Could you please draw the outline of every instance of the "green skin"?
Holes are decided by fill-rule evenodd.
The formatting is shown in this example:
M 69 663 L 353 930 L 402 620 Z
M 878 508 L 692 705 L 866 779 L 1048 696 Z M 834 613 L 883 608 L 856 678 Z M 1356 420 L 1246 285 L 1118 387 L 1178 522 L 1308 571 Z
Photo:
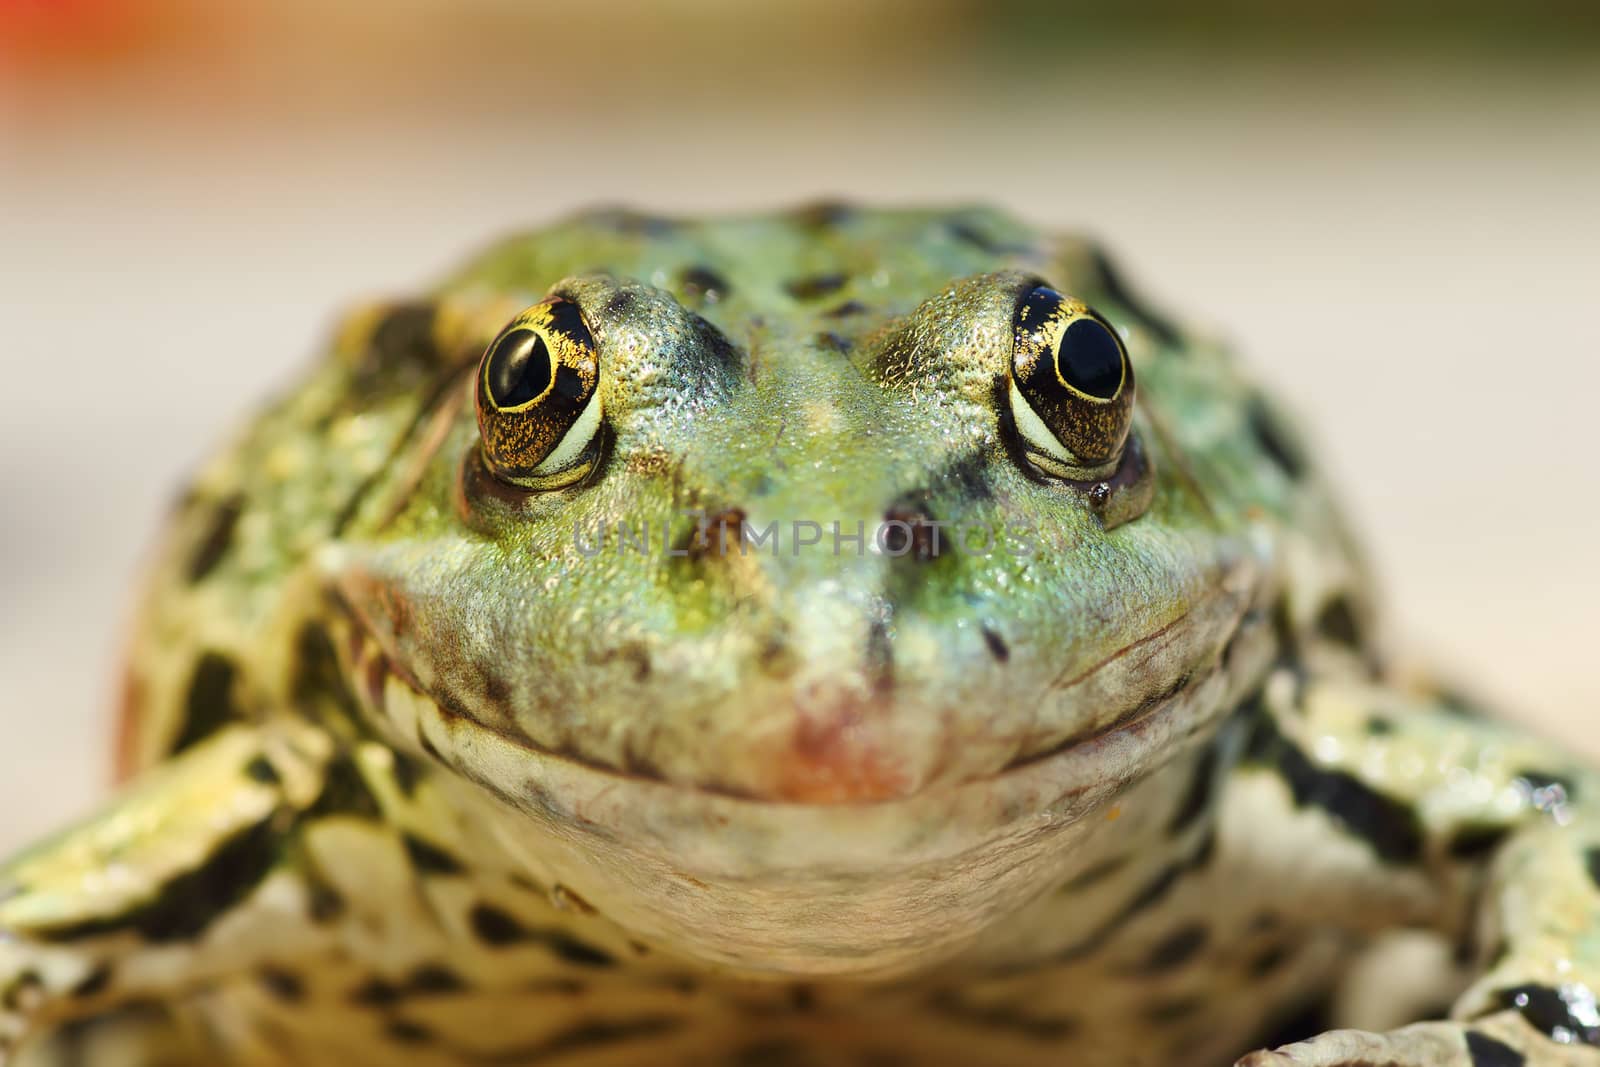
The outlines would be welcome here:
M 106 812 L 0 867 L 0 1063 L 53 1064 L 1196 1064 L 1502 1067 L 1600 1063 L 1599 777 L 1564 750 L 1489 720 L 1452 696 L 1383 673 L 1364 572 L 1304 448 L 1220 345 L 1143 307 L 1093 245 L 984 210 L 887 212 L 815 208 L 783 215 L 691 221 L 597 212 L 501 243 L 420 299 L 361 310 L 339 330 L 327 357 L 203 473 L 178 510 L 133 640 L 120 751 L 131 784 Z M 578 478 L 529 490 L 491 474 L 473 401 L 479 357 L 507 321 L 553 293 L 575 304 L 593 337 L 599 417 Z M 1088 303 L 1120 332 L 1137 375 L 1132 414 L 1128 443 L 1110 462 L 1079 469 L 1011 382 L 1020 302 L 1041 283 Z M 1364 948 L 1393 929 L 1434 931 L 1455 963 L 1396 986 L 1383 1023 L 1350 1014 Z M 945 523 L 943 550 L 873 540 L 884 520 Z M 1277 1051 L 1251 1053 L 1318 1002 L 1332 1012 Z M 725 538 L 778 523 L 778 551 Z M 618 548 L 616 523 L 651 531 L 646 552 Z M 1449 1018 L 1403 1025 L 1443 1002 Z

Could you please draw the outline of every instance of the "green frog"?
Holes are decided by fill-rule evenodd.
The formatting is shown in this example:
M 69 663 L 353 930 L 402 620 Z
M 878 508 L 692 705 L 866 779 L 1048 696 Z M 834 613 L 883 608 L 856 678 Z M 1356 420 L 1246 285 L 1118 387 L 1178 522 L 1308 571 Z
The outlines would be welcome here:
M 1368 575 L 1307 445 L 1220 342 L 1145 302 L 1093 241 L 1041 232 L 997 210 L 871 210 L 826 203 L 780 214 L 695 220 L 598 210 L 501 242 L 420 296 L 364 306 L 346 319 L 309 373 L 200 473 L 177 505 L 133 634 L 115 747 L 124 787 L 107 810 L 0 867 L 0 1060 L 12 1065 L 835 1065 L 1013 1064 L 1500 1067 L 1600 1064 L 1600 776 L 1570 751 L 1497 722 L 1453 690 L 1387 663 Z M 1427 965 L 1405 979 L 1371 961 L 1399 930 L 1433 938 Z M 1396 1019 L 1364 1023 L 1352 1003 L 1375 992 Z

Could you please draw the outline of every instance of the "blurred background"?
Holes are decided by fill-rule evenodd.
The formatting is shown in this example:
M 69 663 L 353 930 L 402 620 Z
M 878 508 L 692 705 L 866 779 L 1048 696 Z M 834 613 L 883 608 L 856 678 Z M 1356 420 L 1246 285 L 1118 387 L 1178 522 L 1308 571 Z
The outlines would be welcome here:
M 88 805 L 103 786 L 117 651 L 141 557 L 186 471 L 311 353 L 338 309 L 357 298 L 413 289 L 497 234 L 595 202 L 629 202 L 661 211 L 719 211 L 840 195 L 881 202 L 994 200 L 1038 221 L 1100 235 L 1153 302 L 1222 329 L 1308 423 L 1390 590 L 1396 632 L 1523 718 L 1600 754 L 1595 602 L 1600 590 L 1600 487 L 1590 455 L 1600 368 L 1600 7 L 1587 3 L 1457 4 L 1446 18 L 1411 2 L 1094 4 L 694 0 L 514 4 L 508 0 L 186 2 L 0 0 L 0 346 L 6 401 L 0 423 L 0 852 Z

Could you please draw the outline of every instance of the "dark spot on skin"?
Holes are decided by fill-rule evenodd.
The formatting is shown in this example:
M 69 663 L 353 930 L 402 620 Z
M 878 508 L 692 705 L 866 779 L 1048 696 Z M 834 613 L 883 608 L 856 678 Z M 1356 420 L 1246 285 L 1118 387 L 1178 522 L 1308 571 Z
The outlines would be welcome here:
M 1136 968 L 1137 973 L 1148 974 L 1158 973 L 1179 967 L 1193 959 L 1205 946 L 1209 937 L 1208 929 L 1201 923 L 1196 922 L 1183 925 L 1158 942 Z
M 206 533 L 200 540 L 189 560 L 186 571 L 186 578 L 190 584 L 198 583 L 208 576 L 225 556 L 231 544 L 236 527 L 243 510 L 243 496 L 235 494 L 218 505 L 213 512 Z
M 972 1026 L 1007 1032 L 1038 1041 L 1057 1041 L 1069 1036 L 1076 1028 L 1075 1020 L 1067 1018 L 1044 1018 L 1027 1015 L 1021 1010 L 1004 1005 L 980 1005 L 968 1004 L 952 991 L 943 991 L 933 997 L 932 1006 L 939 1015 Z
M 389 1039 L 401 1044 L 416 1045 L 430 1043 L 433 1039 L 432 1031 L 420 1024 L 404 1020 L 392 1020 L 386 1025 L 385 1032 Z
M 305 993 L 304 983 L 296 974 L 280 968 L 268 966 L 261 969 L 257 976 L 262 987 L 279 1000 L 289 1003 L 295 1003 L 304 999 Z
M 1472 1063 L 1472 1067 L 1522 1067 L 1526 1062 L 1525 1057 L 1519 1052 L 1500 1041 L 1478 1031 L 1468 1030 L 1465 1034 L 1465 1041 Z
M 875 689 L 880 692 L 892 689 L 894 682 L 894 655 L 893 636 L 887 620 L 880 618 L 873 618 L 869 625 L 864 657 L 866 674 L 872 679 Z
M 1557 1030 L 1564 1030 L 1578 1040 L 1590 1045 L 1600 1045 L 1600 1026 L 1585 1025 L 1573 1012 L 1569 1005 L 1568 998 L 1585 1007 L 1593 1003 L 1592 997 L 1583 986 L 1554 988 L 1533 983 L 1501 990 L 1496 997 L 1502 1006 L 1516 1010 L 1534 1027 L 1543 1033 L 1555 1039 Z
M 1303 1005 L 1297 1010 L 1281 1019 L 1267 1031 L 1262 1039 L 1250 1043 L 1256 1047 L 1274 1048 L 1303 1041 L 1332 1029 L 1334 1016 L 1331 997 L 1324 996 Z
M 814 340 L 818 347 L 842 355 L 847 355 L 853 349 L 853 341 L 837 333 L 829 331 L 824 331 L 815 335 Z
M 1378 715 L 1368 716 L 1365 725 L 1365 732 L 1370 736 L 1386 736 L 1395 733 L 1395 725 L 1392 720 Z
M 234 690 L 237 671 L 233 661 L 219 653 L 207 650 L 198 661 L 187 692 L 183 726 L 171 749 L 174 754 L 182 752 L 215 733 L 243 715 L 236 703 Z
M 844 273 L 830 272 L 794 279 L 786 283 L 784 287 L 791 297 L 800 301 L 815 301 L 838 291 L 847 283 L 848 278 Z
M 590 945 L 558 931 L 552 931 L 543 937 L 552 952 L 564 961 L 579 966 L 595 968 L 608 968 L 616 965 L 616 960 L 612 955 L 597 947 Z
M 327 884 L 317 881 L 308 886 L 307 913 L 314 924 L 326 924 L 334 921 L 344 914 L 346 907 L 343 897 L 340 893 Z
M 1510 834 L 1510 827 L 1502 825 L 1466 825 L 1456 831 L 1448 842 L 1447 851 L 1452 858 L 1462 860 L 1480 860 L 1494 853 Z
M 1098 289 L 1112 302 L 1123 308 L 1163 344 L 1170 347 L 1178 347 L 1181 339 L 1178 329 L 1166 317 L 1155 312 L 1127 286 L 1121 273 L 1103 249 L 1096 247 L 1091 250 L 1091 259 L 1095 272 L 1098 276 Z
M 194 939 L 217 918 L 240 904 L 268 874 L 280 855 L 282 840 L 274 819 L 269 818 L 226 839 L 195 869 L 175 875 L 157 889 L 155 896 L 123 913 L 37 931 L 39 939 L 62 942 L 125 932 L 135 933 L 152 944 Z
M 1546 791 L 1558 788 L 1563 791 L 1567 800 L 1573 800 L 1577 796 L 1572 778 L 1561 775 L 1535 769 L 1517 771 L 1515 776 L 1525 782 L 1535 792 Z
M 526 982 L 520 987 L 523 991 L 539 995 L 556 995 L 572 997 L 582 995 L 587 989 L 586 984 L 575 979 L 565 978 L 541 978 Z
M 488 904 L 481 903 L 474 906 L 470 914 L 469 920 L 475 935 L 481 941 L 491 946 L 500 947 L 528 939 L 529 933 L 516 918 L 503 910 Z
M 421 873 L 445 876 L 461 874 L 464 868 L 460 861 L 447 851 L 410 833 L 402 835 L 403 846 L 414 867 Z
M 589 662 L 599 664 L 618 662 L 631 666 L 632 679 L 636 682 L 643 682 L 649 679 L 653 671 L 653 665 L 648 647 L 643 642 L 631 641 L 620 646 L 596 651 L 590 657 Z M 691 541 L 690 550 L 693 557 L 693 546 L 695 542 Z M 707 522 L 708 533 L 711 524 Z M 737 543 L 733 550 L 737 551 Z
M 291 698 L 295 707 L 301 714 L 324 722 L 331 717 L 336 717 L 349 734 L 360 736 L 366 732 L 365 720 L 339 664 L 338 654 L 326 627 L 316 623 L 309 623 L 301 628 L 296 638 L 294 670 L 291 686 Z
M 689 540 L 684 547 L 690 560 L 702 560 L 709 557 L 722 559 L 748 550 L 744 546 L 744 527 L 747 516 L 745 510 L 738 508 L 728 508 L 713 515 L 708 516 L 690 532 Z M 644 673 L 638 676 L 639 681 L 649 675 L 649 658 L 642 646 L 636 646 L 636 651 L 644 652 Z
M 1268 717 L 1260 717 L 1246 754 L 1249 760 L 1275 769 L 1288 786 L 1296 807 L 1321 809 L 1352 834 L 1366 841 L 1381 859 L 1395 863 L 1416 863 L 1421 857 L 1423 836 L 1416 810 L 1373 789 L 1349 773 L 1318 766 L 1277 730 Z M 1250 702 L 1259 703 L 1259 695 Z
M 674 232 L 679 227 L 675 220 L 626 208 L 604 208 L 589 213 L 584 220 L 592 225 L 607 228 L 621 234 L 648 237 L 664 237 Z
M 377 465 L 350 493 L 334 514 L 326 535 L 330 539 L 336 539 L 354 518 L 380 481 L 386 481 L 392 474 L 402 451 L 412 446 L 417 432 L 435 416 L 441 403 L 459 395 L 459 389 L 465 376 L 472 369 L 468 365 L 446 361 L 445 365 L 432 370 L 429 378 L 419 382 L 409 382 L 397 387 L 398 377 L 382 381 L 392 389 L 402 387 L 408 395 L 421 395 L 425 399 L 415 409 L 403 431 L 396 437 L 385 462 Z M 364 405 L 374 402 L 377 386 L 368 389 L 357 386 L 352 389 L 351 395 L 361 398 Z M 391 509 L 390 518 L 399 511 Z
M 997 662 L 1004 663 L 1008 661 L 1010 657 L 1009 647 L 1001 635 L 987 625 L 983 625 L 980 630 L 986 645 L 990 653 Z
M 379 655 L 373 657 L 366 663 L 363 676 L 364 688 L 364 695 L 370 707 L 381 713 L 387 708 L 385 693 L 386 683 L 390 673 L 388 663 L 385 657 Z
M 1259 446 L 1287 477 L 1294 481 L 1300 481 L 1307 473 L 1307 465 L 1303 456 L 1263 401 L 1257 398 L 1248 405 L 1248 426 Z
M 99 996 L 109 988 L 112 976 L 112 971 L 109 965 L 103 964 L 93 970 L 73 988 L 71 996 L 80 999 L 89 999 Z
M 1317 633 L 1327 640 L 1357 650 L 1365 647 L 1362 630 L 1355 607 L 1347 596 L 1339 596 L 1328 602 L 1319 613 L 1315 626 Z
M 1059 891 L 1064 894 L 1075 893 L 1102 882 L 1126 866 L 1127 856 L 1119 856 L 1104 860 L 1087 868 L 1061 886 Z
M 1287 943 L 1277 943 L 1266 946 L 1246 963 L 1246 973 L 1253 978 L 1262 978 L 1274 971 L 1293 955 L 1294 946 Z
M 437 364 L 439 358 L 434 336 L 437 309 L 433 304 L 425 302 L 408 302 L 395 305 L 386 310 L 374 328 L 369 345 L 360 369 L 364 378 L 376 379 L 406 366 Z
M 784 1038 L 773 1038 L 760 1040 L 740 1047 L 734 1053 L 727 1067 L 807 1067 L 815 1062 L 806 1046 L 797 1040 Z
M 762 672 L 770 677 L 780 680 L 792 676 L 796 668 L 796 660 L 793 654 L 793 649 L 785 635 L 781 633 L 774 633 L 767 636 L 757 653 L 757 663 Z
M 427 964 L 419 967 L 410 975 L 405 984 L 405 992 L 423 995 L 435 995 L 459 992 L 467 988 L 466 984 L 457 973 L 444 965 L 436 964 Z
M 1452 1006 L 1450 1000 L 1436 1001 L 1417 1009 L 1414 1021 L 1438 1021 L 1448 1019 Z
M 1207 1004 L 1201 996 L 1180 996 L 1168 998 L 1159 998 L 1150 1002 L 1140 1013 L 1142 1018 L 1149 1023 L 1160 1025 L 1172 1023 L 1194 1015 Z
M 727 297 L 731 291 L 731 287 L 725 278 L 709 268 L 702 266 L 691 266 L 683 270 L 679 276 L 679 287 L 687 297 L 709 303 L 715 303 Z
M 1167 827 L 1168 836 L 1177 836 L 1185 831 L 1210 810 L 1218 777 L 1219 752 L 1217 744 L 1210 744 L 1201 752 L 1188 786 Z
M 999 242 L 970 220 L 953 220 L 947 224 L 948 231 L 952 237 L 990 255 L 1022 254 L 1031 251 L 1026 244 Z
M 842 302 L 824 313 L 825 317 L 832 318 L 844 318 L 864 313 L 868 310 L 867 306 L 859 301 L 853 299 Z
M 350 1001 L 358 1006 L 378 1008 L 389 1007 L 399 1002 L 402 997 L 401 991 L 394 985 L 380 978 L 374 978 L 364 983 L 350 994 Z
M 852 205 L 839 201 L 819 201 L 802 207 L 793 212 L 792 217 L 797 226 L 812 230 L 832 228 L 848 223 L 857 215 L 856 209 Z
M 375 821 L 381 819 L 383 813 L 380 806 L 368 787 L 365 780 L 349 756 L 341 753 L 330 761 L 326 769 L 321 791 L 306 813 L 308 818 L 322 818 L 334 815 L 354 815 Z
M 813 1012 L 817 1007 L 815 990 L 811 986 L 804 984 L 798 984 L 790 988 L 789 1000 L 791 1009 L 802 1014 Z
M 1456 967 L 1464 969 L 1469 967 L 1481 955 L 1480 932 L 1476 924 L 1466 924 L 1461 931 L 1461 935 L 1453 946 L 1452 957 Z
M 281 785 L 281 777 L 275 767 L 267 757 L 258 755 L 249 761 L 244 768 L 245 775 L 252 780 L 263 785 Z
M 677 1017 L 665 1016 L 647 1016 L 632 1020 L 587 1022 L 558 1033 L 525 1056 L 520 1053 L 504 1062 L 520 1062 L 524 1059 L 532 1061 L 541 1057 L 551 1058 L 582 1049 L 661 1036 L 681 1028 L 683 1020 Z
M 507 680 L 496 673 L 488 673 L 482 680 L 483 691 L 485 699 L 492 705 L 498 707 L 504 707 L 511 697 L 511 689 Z
M 957 458 L 945 467 L 934 479 L 934 485 L 941 492 L 948 492 L 971 505 L 979 505 L 991 501 L 994 496 L 994 488 L 990 478 L 988 457 L 983 452 L 973 452 Z
M 637 305 L 637 295 L 630 289 L 619 289 L 614 291 L 607 297 L 605 309 L 610 317 L 619 319 L 628 317 Z
M 1441 711 L 1453 716 L 1473 721 L 1487 721 L 1494 717 L 1480 700 L 1474 696 L 1453 688 L 1446 688 L 1435 691 L 1435 698 Z
M 1584 858 L 1587 871 L 1592 882 L 1600 890 L 1600 848 L 1592 847 L 1585 851 Z
M 544 945 L 556 956 L 567 963 L 588 968 L 608 968 L 616 965 L 616 958 L 602 949 L 582 941 L 561 930 L 536 930 L 526 927 L 514 916 L 502 909 L 486 903 L 478 903 L 469 913 L 469 922 L 476 937 L 485 944 L 495 947 L 503 947 L 519 943 L 538 942 Z
M 1091 954 L 1106 944 L 1116 932 L 1137 915 L 1160 901 L 1171 891 L 1194 861 L 1191 857 L 1189 863 L 1170 864 L 1159 872 L 1127 901 L 1123 907 L 1095 932 L 1057 955 L 1057 962 L 1068 962 Z
M 43 989 L 43 982 L 41 977 L 35 970 L 29 969 L 22 972 L 5 988 L 3 996 L 0 996 L 0 1006 L 9 1011 L 19 1011 L 34 996 Z
M 423 770 L 414 759 L 397 751 L 393 754 L 392 777 L 397 787 L 404 796 L 413 798 Z

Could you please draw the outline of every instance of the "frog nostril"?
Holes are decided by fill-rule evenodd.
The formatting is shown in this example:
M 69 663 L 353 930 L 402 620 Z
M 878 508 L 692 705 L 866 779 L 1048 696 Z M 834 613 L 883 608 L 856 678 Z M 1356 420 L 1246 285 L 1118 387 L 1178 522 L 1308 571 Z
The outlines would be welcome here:
M 695 561 L 737 555 L 744 551 L 744 536 L 747 514 L 742 508 L 730 507 L 714 513 L 706 515 L 688 534 L 683 544 L 679 546 L 680 552 Z
M 916 562 L 930 562 L 946 549 L 941 534 L 941 526 L 925 507 L 903 499 L 885 509 L 879 533 L 879 544 L 883 552 L 890 557 L 911 559 Z

